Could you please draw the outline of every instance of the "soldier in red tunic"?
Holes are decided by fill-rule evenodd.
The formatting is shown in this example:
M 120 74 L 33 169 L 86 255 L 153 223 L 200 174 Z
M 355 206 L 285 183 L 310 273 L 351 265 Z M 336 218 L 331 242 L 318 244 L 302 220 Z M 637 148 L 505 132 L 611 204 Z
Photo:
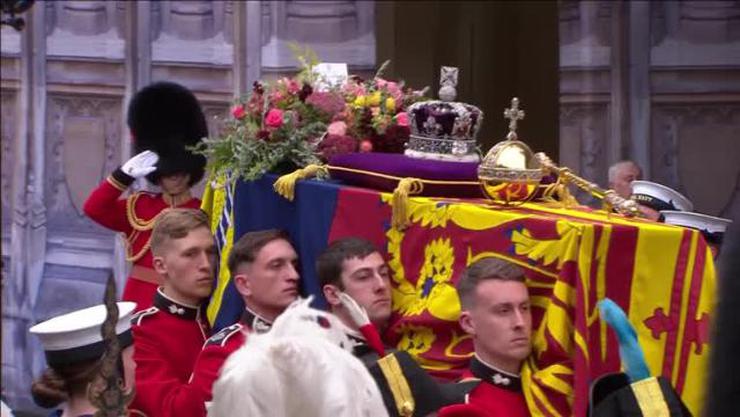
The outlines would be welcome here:
M 136 395 L 132 407 L 149 416 L 165 417 L 186 415 L 193 393 L 182 388 L 189 380 L 199 354 L 209 332 L 201 304 L 211 293 L 214 281 L 215 261 L 215 242 L 210 230 L 207 216 L 201 210 L 187 209 L 172 209 L 164 212 L 157 218 L 151 239 L 154 269 L 163 277 L 163 285 L 158 289 L 154 298 L 154 306 L 140 312 L 131 319 L 134 339 L 134 359 L 136 363 Z
M 121 299 L 136 302 L 138 311 L 150 307 L 157 287 L 161 284 L 161 279 L 153 269 L 150 242 L 152 227 L 157 217 L 163 210 L 174 207 L 199 208 L 200 200 L 190 195 L 190 188 L 203 177 L 206 160 L 202 155 L 195 155 L 187 148 L 200 142 L 208 134 L 205 117 L 195 96 L 186 88 L 171 82 L 159 82 L 146 87 L 136 94 L 128 107 L 128 125 L 135 143 L 136 155 L 107 177 L 90 195 L 84 205 L 84 213 L 96 222 L 107 228 L 123 233 L 127 242 L 127 258 L 133 265 Z M 124 199 L 120 197 L 136 179 L 146 176 L 151 183 L 159 186 L 162 193 L 134 192 Z
M 298 287 L 299 275 L 297 271 L 297 255 L 285 232 L 278 230 L 266 230 L 246 233 L 235 244 L 231 251 L 228 263 L 236 287 L 242 296 L 246 306 L 240 321 L 221 330 L 206 341 L 196 359 L 190 355 L 186 366 L 182 366 L 182 373 L 167 386 L 169 396 L 159 396 L 162 406 L 156 416 L 204 417 L 206 413 L 205 403 L 212 399 L 212 388 L 226 359 L 236 350 L 244 344 L 248 333 L 263 333 L 270 329 L 274 321 L 299 295 Z M 177 333 L 171 333 L 174 339 L 178 339 Z M 154 396 L 150 399 L 156 402 L 158 397 Z
M 525 417 L 530 415 L 522 390 L 520 374 L 522 363 L 531 351 L 531 319 L 529 295 L 525 284 L 523 272 L 518 266 L 498 258 L 485 258 L 469 266 L 462 275 L 457 286 L 462 308 L 460 319 L 461 326 L 473 339 L 475 354 L 468 369 L 462 379 L 476 379 L 481 381 L 468 395 L 468 404 L 448 406 L 440 410 L 439 417 L 468 416 L 495 417 Z

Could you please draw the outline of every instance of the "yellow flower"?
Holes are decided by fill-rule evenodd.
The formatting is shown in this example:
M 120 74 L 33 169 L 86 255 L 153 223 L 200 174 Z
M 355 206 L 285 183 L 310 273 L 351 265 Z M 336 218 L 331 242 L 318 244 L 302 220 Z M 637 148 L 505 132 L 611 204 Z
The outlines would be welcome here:
M 367 101 L 365 96 L 363 95 L 359 95 L 361 96 L 357 96 L 353 104 L 358 107 L 363 107 L 366 105 Z
M 381 101 L 381 94 L 378 90 L 369 96 L 367 100 L 367 105 L 372 106 L 379 106 Z
M 391 112 L 395 111 L 395 101 L 392 97 L 388 97 L 385 101 L 385 107 L 387 111 Z

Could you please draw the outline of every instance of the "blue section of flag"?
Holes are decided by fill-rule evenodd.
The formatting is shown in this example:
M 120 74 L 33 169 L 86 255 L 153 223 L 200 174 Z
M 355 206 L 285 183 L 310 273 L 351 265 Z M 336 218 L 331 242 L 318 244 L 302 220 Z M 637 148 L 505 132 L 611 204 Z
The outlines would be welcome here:
M 233 204 L 233 195 L 232 188 L 233 186 L 230 181 L 226 181 L 225 186 L 225 196 L 224 209 L 221 214 L 218 227 L 215 234 L 217 249 L 217 254 L 220 259 L 223 249 L 226 244 L 226 238 L 227 232 L 232 223 L 231 215 Z
M 317 257 L 326 246 L 334 215 L 339 187 L 335 182 L 308 180 L 301 180 L 296 185 L 295 200 L 291 202 L 274 192 L 273 185 L 278 175 L 269 174 L 258 180 L 251 182 L 237 181 L 234 191 L 234 243 L 246 232 L 275 228 L 287 230 L 299 256 L 302 292 L 304 296 L 315 295 L 314 306 L 322 308 L 326 305 L 315 273 L 315 261 Z M 230 280 L 224 292 L 220 309 L 214 324 L 214 333 L 238 320 L 244 308 L 241 297 Z M 310 187 L 304 186 L 307 181 L 313 182 Z

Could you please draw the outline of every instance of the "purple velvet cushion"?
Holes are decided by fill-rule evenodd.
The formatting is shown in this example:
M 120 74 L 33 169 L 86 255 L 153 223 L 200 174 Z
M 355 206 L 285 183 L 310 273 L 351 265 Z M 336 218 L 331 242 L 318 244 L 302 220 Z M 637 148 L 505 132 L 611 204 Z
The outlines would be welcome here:
M 423 191 L 419 195 L 441 197 L 467 197 L 476 198 L 483 197 L 478 181 L 477 171 L 478 163 L 466 162 L 454 162 L 430 160 L 411 158 L 401 154 L 377 153 L 350 153 L 333 157 L 329 164 L 331 177 L 347 184 L 391 192 L 395 189 L 400 179 L 410 177 L 426 180 L 444 181 L 450 183 L 444 184 L 436 184 L 424 183 Z M 360 171 L 364 172 L 351 172 L 342 168 Z M 467 184 L 453 184 L 460 181 L 467 182 Z M 392 178 L 383 177 L 382 175 L 396 177 Z

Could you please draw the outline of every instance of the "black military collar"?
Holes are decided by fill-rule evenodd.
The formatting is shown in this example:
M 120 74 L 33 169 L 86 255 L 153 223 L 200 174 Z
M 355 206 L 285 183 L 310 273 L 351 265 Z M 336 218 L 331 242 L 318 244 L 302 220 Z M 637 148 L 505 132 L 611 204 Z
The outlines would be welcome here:
M 194 306 L 181 303 L 174 300 L 166 296 L 163 292 L 161 287 L 158 288 L 154 298 L 153 305 L 159 309 L 159 310 L 164 312 L 186 320 L 196 320 L 199 315 L 200 306 Z
M 247 326 L 252 331 L 259 334 L 267 332 L 272 327 L 273 323 L 254 312 L 247 307 L 245 309 L 240 320 L 243 324 Z
M 516 392 L 522 392 L 521 381 L 521 377 L 517 375 L 497 369 L 491 365 L 485 363 L 475 355 L 472 359 L 470 365 L 470 370 L 475 377 L 504 389 Z

